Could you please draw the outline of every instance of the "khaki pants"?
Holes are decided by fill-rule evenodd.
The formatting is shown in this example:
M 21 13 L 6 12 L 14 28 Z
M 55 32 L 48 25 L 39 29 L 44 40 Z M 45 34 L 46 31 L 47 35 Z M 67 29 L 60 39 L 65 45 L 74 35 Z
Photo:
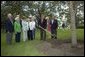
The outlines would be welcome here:
M 24 31 L 23 29 L 23 41 L 26 41 L 27 39 L 27 31 L 26 30 Z

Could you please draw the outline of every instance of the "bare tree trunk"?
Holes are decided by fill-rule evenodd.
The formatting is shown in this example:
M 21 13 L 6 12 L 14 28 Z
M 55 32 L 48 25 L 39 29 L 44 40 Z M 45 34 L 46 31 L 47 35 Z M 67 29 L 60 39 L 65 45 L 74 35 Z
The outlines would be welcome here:
M 78 19 L 76 15 L 77 13 L 77 1 L 75 1 L 73 5 L 74 5 L 73 9 L 74 7 L 75 16 L 75 20 L 76 22 L 75 23 L 76 29 L 78 25 Z
M 70 1 L 70 6 L 69 4 L 70 8 L 69 6 L 71 18 L 71 28 L 72 40 L 72 46 L 75 47 L 76 47 L 77 43 L 76 33 L 75 20 L 75 14 L 73 6 L 74 6 L 73 3 L 73 1 Z

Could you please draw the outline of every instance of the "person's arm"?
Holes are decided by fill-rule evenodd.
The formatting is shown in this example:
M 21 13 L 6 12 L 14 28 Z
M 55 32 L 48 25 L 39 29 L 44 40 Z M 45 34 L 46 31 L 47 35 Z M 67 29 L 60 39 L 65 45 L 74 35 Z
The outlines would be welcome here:
M 14 23 L 14 29 L 16 35 L 17 29 L 16 20 Z
M 29 26 L 28 28 L 28 22 L 26 22 L 26 28 L 27 26 L 26 30 L 28 30 Z
M 34 22 L 34 30 L 36 27 L 36 22 Z
M 49 22 L 50 26 L 51 24 L 51 19 Z
M 45 18 L 45 27 L 46 25 L 45 29 L 47 26 L 47 20 Z
M 6 21 L 6 24 L 5 25 L 7 34 L 9 31 L 9 23 L 7 19 Z
M 22 19 L 22 27 L 21 27 L 23 31 L 24 25 L 24 21 Z
M 58 28 L 58 21 L 56 19 L 56 28 Z
M 22 28 L 22 20 L 20 18 L 20 24 Z

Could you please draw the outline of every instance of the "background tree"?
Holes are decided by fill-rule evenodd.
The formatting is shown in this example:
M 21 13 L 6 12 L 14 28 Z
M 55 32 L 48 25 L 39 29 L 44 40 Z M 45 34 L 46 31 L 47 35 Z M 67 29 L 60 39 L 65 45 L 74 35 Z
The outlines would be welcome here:
M 75 6 L 72 4 L 76 2 L 74 1 L 70 1 L 69 10 L 70 8 L 71 21 L 70 19 L 71 23 L 71 28 L 72 40 L 72 45 L 73 47 L 77 46 L 77 41 L 76 32 L 75 19 L 75 12 L 73 11 L 75 11 L 73 6 Z

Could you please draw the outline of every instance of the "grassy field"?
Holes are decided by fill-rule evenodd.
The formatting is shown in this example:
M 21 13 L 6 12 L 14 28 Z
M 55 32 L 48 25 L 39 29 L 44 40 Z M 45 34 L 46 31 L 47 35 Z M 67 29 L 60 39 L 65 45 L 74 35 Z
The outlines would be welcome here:
M 64 41 L 69 40 L 70 42 L 71 38 L 71 31 L 70 30 L 66 30 L 58 29 L 57 34 L 57 38 L 60 40 Z M 84 30 L 82 29 L 77 29 L 76 32 L 77 36 L 77 40 L 81 42 L 84 41 Z M 47 33 L 47 38 L 50 39 L 50 35 L 48 34 Z
M 38 50 L 35 46 L 42 41 L 38 40 L 39 37 L 37 36 L 35 37 L 38 38 L 32 41 L 29 41 L 23 42 L 21 37 L 21 42 L 20 43 L 16 43 L 14 38 L 16 37 L 14 36 L 13 35 L 12 45 L 7 45 L 6 42 L 6 37 L 5 39 L 6 34 L 2 32 L 1 35 L 1 55 L 4 56 L 39 56 L 46 55 L 44 54 Z
M 16 43 L 14 38 L 15 38 L 13 34 L 12 45 L 7 45 L 6 42 L 6 37 L 5 39 L 6 35 L 4 32 L 1 32 L 1 56 L 43 56 L 47 55 L 42 52 L 37 48 L 36 49 L 36 45 L 40 44 L 40 43 L 44 41 L 40 41 L 40 35 L 39 30 L 36 30 L 36 36 L 35 40 L 31 41 L 28 41 L 28 40 L 25 42 L 22 41 L 22 37 L 21 40 L 21 42 L 20 43 Z M 71 35 L 70 30 L 64 30 L 64 31 L 59 29 L 58 32 L 58 39 L 64 41 L 70 40 L 71 39 Z M 76 30 L 77 34 L 77 37 L 79 41 L 83 42 L 84 40 L 84 30 L 82 29 L 78 29 Z M 50 38 L 50 36 L 48 33 L 47 35 L 47 40 L 51 39 Z

